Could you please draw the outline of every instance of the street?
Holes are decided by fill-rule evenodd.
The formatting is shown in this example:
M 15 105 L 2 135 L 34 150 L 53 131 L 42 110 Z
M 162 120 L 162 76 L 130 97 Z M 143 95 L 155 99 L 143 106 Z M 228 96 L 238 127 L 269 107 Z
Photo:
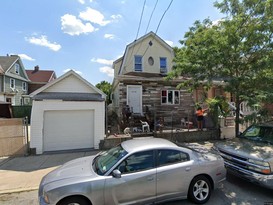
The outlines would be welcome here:
M 272 190 L 266 189 L 250 183 L 231 175 L 227 175 L 227 180 L 221 184 L 221 187 L 213 192 L 210 199 L 206 204 L 209 205 L 265 205 L 269 205 L 273 204 L 273 197 Z M 37 191 L 32 191 L 28 192 L 25 192 L 9 194 L 0 195 L 0 204 L 3 205 L 38 205 Z M 174 202 L 166 203 L 163 205 L 192 205 L 194 204 L 187 200 L 178 201 Z

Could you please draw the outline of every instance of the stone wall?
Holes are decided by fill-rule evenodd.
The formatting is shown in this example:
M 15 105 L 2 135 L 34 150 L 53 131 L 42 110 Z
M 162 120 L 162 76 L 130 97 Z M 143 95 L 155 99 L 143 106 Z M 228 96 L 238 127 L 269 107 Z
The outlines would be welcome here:
M 220 131 L 215 129 L 216 130 L 196 131 L 185 131 L 177 132 L 165 131 L 161 133 L 157 132 L 153 135 L 154 137 L 168 139 L 168 140 L 181 143 L 186 142 L 193 142 L 204 141 L 215 140 L 220 139 Z M 105 150 L 105 149 L 109 149 L 119 144 L 124 141 L 129 140 L 133 138 L 140 137 L 146 137 L 143 135 L 133 135 L 135 136 L 127 135 L 118 135 L 115 137 L 109 137 L 101 141 L 100 145 L 100 149 Z M 152 136 L 147 136 L 150 137 Z

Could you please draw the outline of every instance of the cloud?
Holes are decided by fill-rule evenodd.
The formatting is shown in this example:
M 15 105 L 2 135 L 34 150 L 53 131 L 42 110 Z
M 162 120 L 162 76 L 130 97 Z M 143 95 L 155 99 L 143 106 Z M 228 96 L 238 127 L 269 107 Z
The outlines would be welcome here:
M 113 64 L 113 60 L 109 60 L 98 58 L 97 59 L 93 58 L 92 57 L 91 61 L 94 62 L 106 65 L 112 65 Z
M 61 49 L 61 45 L 56 43 L 56 42 L 51 43 L 51 42 L 47 40 L 47 36 L 43 35 L 39 37 L 35 37 L 27 38 L 26 39 L 29 43 L 41 46 L 46 47 L 54 51 L 57 51 Z
M 81 4 L 85 4 L 85 0 L 79 0 L 77 1 Z
M 83 33 L 85 34 L 90 33 L 91 33 L 97 30 L 89 23 L 84 24 L 80 19 L 78 19 L 74 16 L 69 14 L 65 14 L 65 15 L 61 17 L 62 27 L 61 29 L 66 33 L 73 36 L 75 35 L 79 35 Z
M 114 39 L 115 37 L 115 35 L 113 34 L 106 34 L 105 33 L 104 38 L 109 39 Z
M 173 41 L 165 40 L 165 41 L 168 45 L 172 47 L 174 45 Z
M 21 59 L 30 61 L 34 61 L 36 60 L 31 57 L 25 54 L 18 54 L 18 57 L 19 55 Z
M 77 74 L 82 75 L 82 72 L 80 71 L 78 71 L 74 69 L 67 69 L 63 70 L 63 73 L 69 72 L 71 70 L 75 71 Z
M 122 15 L 118 14 L 116 15 L 111 15 L 111 18 L 115 20 L 122 18 Z
M 114 69 L 112 69 L 112 68 L 108 66 L 103 66 L 105 67 L 101 67 L 99 68 L 100 72 L 107 74 L 109 77 L 114 77 Z
M 89 21 L 92 23 L 99 24 L 97 25 L 104 26 L 110 23 L 112 21 L 108 20 L 104 20 L 104 15 L 100 12 L 89 7 L 87 7 L 86 11 L 82 12 L 80 12 L 79 16 L 82 20 Z

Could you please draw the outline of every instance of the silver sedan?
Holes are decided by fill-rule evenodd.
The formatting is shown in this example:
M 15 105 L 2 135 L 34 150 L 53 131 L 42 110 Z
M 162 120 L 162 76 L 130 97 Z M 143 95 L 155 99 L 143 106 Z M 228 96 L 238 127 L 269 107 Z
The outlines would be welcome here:
M 226 172 L 222 158 L 218 155 L 211 153 L 203 154 L 188 148 L 178 146 L 171 142 L 163 139 L 155 138 L 144 138 L 126 141 L 108 151 L 99 153 L 98 155 L 81 158 L 71 161 L 51 172 L 42 179 L 39 189 L 39 200 L 41 205 L 55 204 L 60 205 L 70 205 L 74 204 L 85 205 L 143 204 L 160 203 L 173 200 L 177 200 L 189 198 L 195 203 L 200 204 L 207 202 L 209 200 L 212 190 L 218 186 L 219 182 L 225 180 Z

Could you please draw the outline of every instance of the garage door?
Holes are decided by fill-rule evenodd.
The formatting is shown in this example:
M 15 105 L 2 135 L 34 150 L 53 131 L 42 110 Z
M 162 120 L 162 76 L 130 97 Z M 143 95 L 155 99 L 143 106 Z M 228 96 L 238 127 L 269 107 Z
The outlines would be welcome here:
M 43 138 L 44 146 L 44 151 L 68 150 L 71 149 L 94 148 L 94 110 L 72 110 L 65 111 L 45 111 L 44 116 L 44 140 Z

